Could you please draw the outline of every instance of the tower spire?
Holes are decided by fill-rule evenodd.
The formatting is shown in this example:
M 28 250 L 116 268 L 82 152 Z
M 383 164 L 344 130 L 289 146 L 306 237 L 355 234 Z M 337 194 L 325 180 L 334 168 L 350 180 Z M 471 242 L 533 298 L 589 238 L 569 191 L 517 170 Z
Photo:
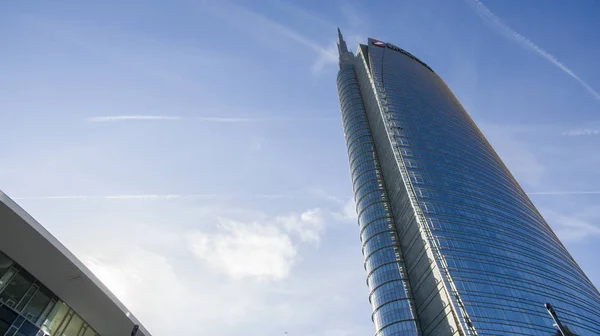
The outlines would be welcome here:
M 340 58 L 343 54 L 344 54 L 348 52 L 347 44 L 346 43 L 341 32 L 340 28 L 338 26 L 337 30 L 338 34 L 338 42 L 337 44 Z
M 339 30 L 339 26 L 337 29 L 338 33 L 338 41 L 337 45 L 339 54 L 339 64 L 340 68 L 341 68 L 343 64 L 351 63 L 354 57 L 352 53 L 352 52 L 349 51 L 340 29 Z

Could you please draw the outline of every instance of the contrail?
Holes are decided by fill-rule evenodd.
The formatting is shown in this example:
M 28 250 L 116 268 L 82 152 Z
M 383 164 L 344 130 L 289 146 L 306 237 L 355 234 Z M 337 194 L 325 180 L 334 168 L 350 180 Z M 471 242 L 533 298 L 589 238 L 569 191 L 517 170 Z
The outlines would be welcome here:
M 261 121 L 257 118 L 255 119 L 249 118 L 245 118 L 225 117 L 197 117 L 196 120 L 214 122 L 229 122 L 233 123 L 244 122 Z
M 577 130 L 572 130 L 562 133 L 563 136 L 582 136 L 599 135 L 600 133 L 600 129 L 581 129 Z
M 179 116 L 167 116 L 145 115 L 123 115 L 121 116 L 98 116 L 87 118 L 87 122 L 107 122 L 130 121 L 178 121 L 186 119 L 187 120 L 194 120 L 212 122 L 244 122 L 257 121 L 261 119 L 242 118 L 232 117 L 193 117 L 187 118 Z
M 105 195 L 101 196 L 83 195 L 63 195 L 53 196 L 31 197 L 15 197 L 14 200 L 132 200 L 155 201 L 182 200 L 220 200 L 243 199 L 282 199 L 295 198 L 291 195 L 279 194 L 235 195 L 225 195 L 203 194 L 123 194 L 121 195 Z
M 561 62 L 554 56 L 511 28 L 492 12 L 479 0 L 465 0 L 474 10 L 477 14 L 494 28 L 498 32 L 519 44 L 525 48 L 533 51 L 554 65 L 581 84 L 593 97 L 600 101 L 600 94 L 578 76 L 574 72 Z
M 534 192 L 526 193 L 529 195 L 575 195 L 594 194 L 600 194 L 600 191 L 566 191 L 562 192 Z
M 183 118 L 176 116 L 163 116 L 141 115 L 123 115 L 121 116 L 101 116 L 91 117 L 86 120 L 92 122 L 112 122 L 121 121 L 142 120 L 150 120 L 173 121 L 177 121 Z
M 333 117 L 254 117 L 250 118 L 232 117 L 195 117 L 194 120 L 214 122 L 236 123 L 253 122 L 278 122 L 301 121 L 326 121 L 339 120 L 339 118 Z
M 170 116 L 135 115 L 123 115 L 121 116 L 97 116 L 85 119 L 89 122 L 109 122 L 132 121 L 170 121 L 193 120 L 205 122 L 228 123 L 264 122 L 275 122 L 298 121 L 319 121 L 338 120 L 338 118 L 328 117 L 308 117 L 304 118 L 298 117 L 255 117 L 251 118 L 233 117 L 192 117 Z

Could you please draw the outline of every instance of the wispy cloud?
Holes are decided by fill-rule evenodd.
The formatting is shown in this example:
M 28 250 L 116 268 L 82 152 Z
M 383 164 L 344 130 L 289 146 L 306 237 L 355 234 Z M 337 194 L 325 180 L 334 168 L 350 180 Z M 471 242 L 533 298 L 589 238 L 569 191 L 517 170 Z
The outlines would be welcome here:
M 270 2 L 285 12 L 297 18 L 301 21 L 311 26 L 319 26 L 319 28 L 327 29 L 332 31 L 336 29 L 336 25 L 331 22 L 320 15 L 321 13 L 318 14 L 303 7 L 296 5 L 301 3 L 294 4 L 293 2 L 275 0 Z
M 356 205 L 353 197 L 349 195 L 345 197 L 336 196 L 329 193 L 321 188 L 313 187 L 305 189 L 308 194 L 324 201 L 330 202 L 338 206 L 338 210 L 331 213 L 333 218 L 347 222 L 355 223 L 356 218 L 357 220 Z
M 600 100 L 600 94 L 578 76 L 569 68 L 554 56 L 533 42 L 510 27 L 492 12 L 479 0 L 465 0 L 467 4 L 471 6 L 477 14 L 489 24 L 499 33 L 523 47 L 536 53 L 540 56 L 545 59 L 581 84 L 594 98 Z
M 567 215 L 557 213 L 551 210 L 543 211 L 549 223 L 562 241 L 568 241 L 575 242 L 600 236 L 600 226 L 597 225 L 598 221 L 598 217 L 594 216 L 595 208 L 589 209 L 589 208 L 574 214 Z
M 524 184 L 531 189 L 535 189 L 543 187 L 541 183 L 548 169 L 539 158 L 539 154 L 535 151 L 516 133 L 512 129 L 500 124 L 488 123 L 480 123 L 480 126 L 489 140 L 505 163 L 517 178 L 519 182 Z
M 315 187 L 309 187 L 304 191 L 310 195 L 314 196 L 314 197 L 325 201 L 332 202 L 338 205 L 344 205 L 346 201 L 342 198 L 331 194 L 324 189 L 323 188 Z
M 313 72 L 321 70 L 326 64 L 335 64 L 337 61 L 337 54 L 334 46 L 330 45 L 324 46 L 289 26 L 242 6 L 225 1 L 216 3 L 209 7 L 213 13 L 220 17 L 231 25 L 240 29 L 245 33 L 253 35 L 256 39 L 267 43 L 274 46 L 280 45 L 275 42 L 279 37 L 295 43 L 313 51 L 318 56 L 311 68 Z
M 363 16 L 364 11 L 362 11 L 354 7 L 352 3 L 346 1 L 341 3 L 341 7 L 340 8 L 343 16 L 353 30 L 359 31 L 363 31 L 367 30 L 367 22 Z
M 600 129 L 580 129 L 576 130 L 570 130 L 562 133 L 563 136 L 582 136 L 599 135 L 600 133 Z
M 91 117 L 87 119 L 90 122 L 107 122 L 130 121 L 138 121 L 142 120 L 157 121 L 178 121 L 184 118 L 175 116 L 165 116 L 143 115 L 123 115 L 119 116 L 99 116 Z
M 596 194 L 600 194 L 600 191 L 545 191 L 541 192 L 529 192 L 526 194 L 531 195 L 575 195 Z

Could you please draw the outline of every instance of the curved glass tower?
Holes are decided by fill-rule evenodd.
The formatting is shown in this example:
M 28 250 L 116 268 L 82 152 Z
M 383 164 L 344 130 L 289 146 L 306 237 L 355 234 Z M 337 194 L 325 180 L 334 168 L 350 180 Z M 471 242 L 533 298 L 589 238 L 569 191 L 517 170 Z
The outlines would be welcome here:
M 558 327 L 568 335 L 600 335 L 600 294 L 555 235 L 464 109 L 440 77 L 427 65 L 409 53 L 391 44 L 372 39 L 365 45 L 360 45 L 356 56 L 349 52 L 339 30 L 340 69 L 337 81 L 365 264 L 375 327 L 377 336 L 402 335 L 559 335 Z M 544 306 L 551 303 L 559 320 L 557 326 Z

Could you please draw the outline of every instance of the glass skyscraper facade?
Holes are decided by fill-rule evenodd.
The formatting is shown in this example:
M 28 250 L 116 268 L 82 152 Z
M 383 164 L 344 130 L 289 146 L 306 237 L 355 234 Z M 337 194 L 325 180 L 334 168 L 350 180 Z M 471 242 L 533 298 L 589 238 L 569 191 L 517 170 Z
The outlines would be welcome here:
M 340 68 L 337 83 L 366 270 L 375 327 L 377 336 L 404 335 L 557 335 L 557 329 L 544 304 L 551 303 L 562 324 L 575 335 L 600 335 L 600 294 L 562 244 L 445 83 L 427 64 L 397 46 L 373 39 L 359 46 L 356 55 L 350 53 L 339 31 Z

